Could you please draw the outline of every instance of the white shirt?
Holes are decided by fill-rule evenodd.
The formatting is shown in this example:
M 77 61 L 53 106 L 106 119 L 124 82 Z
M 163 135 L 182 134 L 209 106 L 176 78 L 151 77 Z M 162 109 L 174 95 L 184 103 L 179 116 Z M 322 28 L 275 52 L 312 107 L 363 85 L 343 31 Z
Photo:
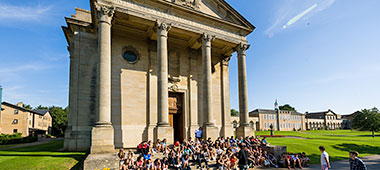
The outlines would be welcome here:
M 196 132 L 196 137 L 199 138 L 203 137 L 202 136 L 202 130 L 196 130 L 195 134 Z
M 322 151 L 321 158 L 321 165 L 323 165 L 327 166 L 326 158 L 328 160 L 329 160 L 329 156 L 327 152 L 325 150 L 323 153 Z

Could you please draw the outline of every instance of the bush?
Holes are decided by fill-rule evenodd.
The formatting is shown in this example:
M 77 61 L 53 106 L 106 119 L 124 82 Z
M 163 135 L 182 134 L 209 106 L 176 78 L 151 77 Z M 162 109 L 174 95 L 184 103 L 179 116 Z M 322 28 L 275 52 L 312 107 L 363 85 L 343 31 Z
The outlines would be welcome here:
M 38 138 L 34 136 L 30 136 L 24 137 L 21 136 L 21 133 L 18 133 L 14 134 L 1 134 L 0 137 L 0 145 L 10 144 L 27 143 L 34 142 L 38 140 Z

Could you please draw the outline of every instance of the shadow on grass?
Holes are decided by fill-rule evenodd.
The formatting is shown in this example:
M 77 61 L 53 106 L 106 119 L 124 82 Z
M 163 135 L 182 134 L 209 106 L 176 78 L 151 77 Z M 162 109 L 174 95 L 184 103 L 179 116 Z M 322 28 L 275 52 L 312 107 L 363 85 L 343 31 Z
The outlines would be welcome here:
M 380 152 L 380 147 L 367 145 L 360 145 L 348 143 L 342 143 L 344 144 L 339 144 L 335 146 L 333 146 L 335 149 L 348 152 L 354 150 L 360 153 L 361 154 L 379 154 Z M 348 153 L 347 154 L 348 156 Z
M 20 157 L 65 157 L 72 158 L 78 161 L 78 162 L 83 161 L 83 160 L 85 157 L 85 155 L 81 154 L 73 154 L 61 155 L 57 155 L 41 154 L 15 154 L 11 153 L 13 154 L 0 154 L 1 157 L 11 156 Z

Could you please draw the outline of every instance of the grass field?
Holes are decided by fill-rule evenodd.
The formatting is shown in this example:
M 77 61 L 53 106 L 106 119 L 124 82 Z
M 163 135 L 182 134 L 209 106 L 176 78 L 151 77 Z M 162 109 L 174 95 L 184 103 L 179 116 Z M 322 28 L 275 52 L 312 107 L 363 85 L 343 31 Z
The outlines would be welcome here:
M 371 132 L 366 132 L 346 130 L 332 130 L 328 131 L 322 130 L 318 130 L 316 131 L 309 131 L 297 132 L 291 131 L 287 132 L 283 131 L 279 132 L 275 131 L 274 134 L 277 135 L 294 136 L 300 138 L 267 138 L 267 141 L 272 145 L 278 145 L 287 146 L 288 152 L 297 153 L 301 152 L 305 152 L 309 157 L 311 159 L 311 163 L 319 163 L 320 159 L 320 152 L 318 148 L 321 145 L 325 146 L 327 151 L 330 156 L 330 161 L 340 160 L 344 159 L 348 159 L 348 152 L 351 150 L 356 150 L 361 154 L 358 156 L 367 156 L 376 154 L 380 154 L 380 133 L 376 133 L 377 137 L 373 138 L 371 136 Z M 255 135 L 270 135 L 270 131 L 258 131 Z
M 73 168 L 76 169 L 75 165 L 80 161 L 84 159 L 85 153 L 81 152 L 62 152 L 58 150 L 63 147 L 63 140 L 56 140 L 43 144 L 34 146 L 12 149 L 6 149 L 0 151 L 0 169 L 24 170 L 28 169 L 33 170 L 44 169 L 53 170 L 65 170 Z

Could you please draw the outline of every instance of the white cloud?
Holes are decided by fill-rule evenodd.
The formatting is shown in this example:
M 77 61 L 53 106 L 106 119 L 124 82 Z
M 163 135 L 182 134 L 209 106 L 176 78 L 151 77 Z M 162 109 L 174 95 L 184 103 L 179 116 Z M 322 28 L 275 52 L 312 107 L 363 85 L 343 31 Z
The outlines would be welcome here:
M 310 3 L 310 1 L 303 1 L 301 2 L 313 4 L 310 7 L 301 9 L 296 7 L 302 6 L 306 6 L 308 4 L 301 4 L 300 1 L 288 1 L 288 3 L 282 4 L 282 7 L 276 10 L 274 22 L 266 29 L 265 34 L 270 38 L 271 38 L 277 33 L 294 24 L 298 21 L 302 19 L 307 19 L 312 17 L 316 14 L 325 10 L 330 7 L 334 4 L 335 0 L 313 0 L 314 3 Z
M 44 65 L 38 64 L 27 64 L 23 65 L 19 65 L 8 67 L 1 67 L 0 70 L 0 74 L 9 74 L 18 72 L 23 71 L 38 71 L 48 69 L 49 67 Z
M 48 12 L 52 9 L 52 6 L 41 7 L 41 6 L 32 7 L 28 6 L 19 6 L 3 4 L 0 4 L 0 12 L 1 10 L 0 16 L 0 20 L 21 20 L 25 21 L 32 20 L 37 20 L 41 19 L 45 16 L 46 16 Z
M 290 26 L 295 23 L 300 19 L 306 15 L 306 14 L 310 13 L 313 9 L 317 7 L 319 5 L 316 3 L 314 4 L 310 7 L 297 15 L 290 19 L 283 27 L 285 29 L 289 26 Z

